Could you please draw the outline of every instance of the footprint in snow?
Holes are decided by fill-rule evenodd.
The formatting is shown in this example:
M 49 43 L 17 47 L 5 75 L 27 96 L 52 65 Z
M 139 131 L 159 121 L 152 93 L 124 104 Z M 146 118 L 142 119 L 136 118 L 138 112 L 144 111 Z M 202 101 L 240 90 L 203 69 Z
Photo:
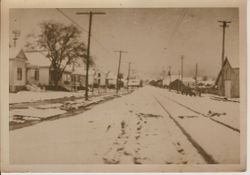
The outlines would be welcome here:
M 178 149 L 177 151 L 182 154 L 185 154 L 184 149 L 180 148 L 182 149 Z

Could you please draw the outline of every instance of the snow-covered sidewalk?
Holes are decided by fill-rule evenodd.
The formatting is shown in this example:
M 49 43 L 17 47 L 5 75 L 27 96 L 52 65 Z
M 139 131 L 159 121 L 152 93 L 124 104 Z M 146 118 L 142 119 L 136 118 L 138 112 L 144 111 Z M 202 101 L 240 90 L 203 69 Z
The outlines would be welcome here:
M 23 91 L 19 91 L 21 92 L 13 93 L 9 93 L 9 103 L 11 104 L 15 103 L 32 102 L 44 100 L 55 99 L 70 97 L 84 97 L 85 93 L 85 91 L 70 92 L 60 91 L 45 91 L 41 92 Z M 96 88 L 94 91 L 94 93 L 91 91 L 89 91 L 89 97 L 94 96 L 108 94 L 115 94 L 115 89 L 108 89 L 105 91 L 103 90 L 99 92 L 98 91 Z M 125 89 L 122 89 L 121 92 L 126 91 Z
M 100 102 L 108 100 L 117 97 L 115 90 L 108 90 L 105 94 L 96 92 L 95 95 L 93 92 L 88 101 L 86 101 L 84 97 L 78 96 L 78 98 L 75 96 L 67 98 L 59 98 L 55 100 L 51 97 L 53 101 L 49 100 L 50 101 L 45 101 L 45 99 L 41 101 L 36 101 L 32 103 L 23 103 L 23 102 L 15 104 L 11 104 L 9 121 L 10 120 L 10 130 L 16 129 L 35 124 L 41 121 L 53 118 L 57 118 L 74 115 L 76 111 L 77 112 L 84 111 L 88 106 L 100 103 Z M 119 95 L 128 94 L 127 90 L 123 90 L 119 92 Z M 40 94 L 36 95 L 38 98 Z M 51 93 L 46 93 L 47 95 Z M 60 94 L 62 93 L 57 93 Z

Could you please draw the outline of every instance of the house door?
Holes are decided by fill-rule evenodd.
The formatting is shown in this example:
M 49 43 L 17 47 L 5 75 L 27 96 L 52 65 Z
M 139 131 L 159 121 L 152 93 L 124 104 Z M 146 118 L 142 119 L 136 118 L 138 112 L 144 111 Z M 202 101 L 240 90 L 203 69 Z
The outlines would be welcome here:
M 224 84 L 225 82 L 225 87 L 224 85 L 225 89 L 225 96 L 229 98 L 231 97 L 231 80 L 225 80 Z

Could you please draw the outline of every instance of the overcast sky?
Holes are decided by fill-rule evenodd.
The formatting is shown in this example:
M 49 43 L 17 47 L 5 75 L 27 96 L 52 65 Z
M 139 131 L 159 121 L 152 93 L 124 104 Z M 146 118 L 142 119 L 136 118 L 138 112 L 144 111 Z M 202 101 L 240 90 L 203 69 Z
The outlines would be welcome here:
M 222 29 L 216 20 L 228 20 L 232 22 L 226 30 L 226 37 L 225 54 L 233 67 L 239 67 L 239 22 L 238 9 L 234 8 L 198 8 L 194 9 L 172 8 L 164 8 L 160 9 L 92 9 L 90 10 L 106 12 L 106 15 L 93 16 L 93 36 L 91 46 L 91 53 L 95 58 L 96 64 L 103 69 L 117 72 L 118 54 L 113 52 L 115 50 L 125 50 L 129 52 L 123 55 L 121 71 L 127 74 L 128 67 L 127 62 L 132 61 L 132 66 L 135 71 L 143 77 L 154 78 L 158 77 L 161 72 L 171 66 L 173 74 L 177 74 L 180 69 L 180 56 L 184 55 L 184 76 L 191 76 L 194 74 L 195 64 L 198 63 L 199 67 L 199 73 L 201 76 L 206 75 L 216 77 L 219 71 L 221 64 L 222 36 Z M 31 33 L 40 33 L 39 23 L 50 20 L 67 24 L 73 23 L 55 9 L 14 9 L 10 11 L 10 32 L 16 29 L 22 31 L 18 41 L 18 47 L 22 47 L 26 41 L 26 36 Z M 87 45 L 88 16 L 84 15 L 75 15 L 79 11 L 88 11 L 91 9 L 59 9 L 82 27 L 82 39 Z M 10 40 L 14 37 L 10 34 Z

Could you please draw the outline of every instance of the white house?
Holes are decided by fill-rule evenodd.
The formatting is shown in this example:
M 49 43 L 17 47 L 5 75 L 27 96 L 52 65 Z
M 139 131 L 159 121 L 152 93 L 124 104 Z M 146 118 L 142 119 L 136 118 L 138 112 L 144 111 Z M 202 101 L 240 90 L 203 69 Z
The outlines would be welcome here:
M 10 48 L 9 57 L 9 91 L 13 92 L 21 90 L 25 88 L 26 82 L 27 81 L 26 76 L 26 72 L 27 64 L 28 60 L 23 50 L 22 49 Z
M 9 91 L 11 92 L 15 92 L 26 88 L 27 85 L 37 85 L 48 86 L 52 84 L 51 77 L 50 65 L 51 63 L 50 61 L 43 53 L 39 52 L 25 52 L 21 49 L 15 48 L 10 48 L 9 69 Z M 62 76 L 62 80 L 58 83 L 61 85 L 65 87 L 65 88 L 69 88 L 66 86 L 70 85 L 71 81 L 71 72 L 69 67 L 68 69 L 66 69 Z
M 25 54 L 28 60 L 27 69 L 27 83 L 35 84 L 48 85 L 50 84 L 50 72 L 49 70 L 51 62 L 50 61 L 46 56 L 39 52 L 25 52 Z

